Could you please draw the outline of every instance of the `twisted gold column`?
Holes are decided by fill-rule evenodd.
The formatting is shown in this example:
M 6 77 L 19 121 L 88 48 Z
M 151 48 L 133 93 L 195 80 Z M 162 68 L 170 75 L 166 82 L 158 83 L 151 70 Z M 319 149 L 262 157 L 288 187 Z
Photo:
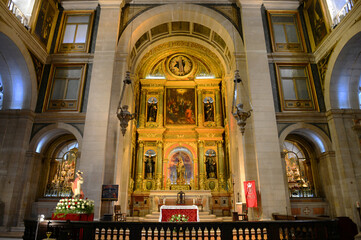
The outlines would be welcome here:
M 219 185 L 221 190 L 226 190 L 225 177 L 225 170 L 224 155 L 223 144 L 223 140 L 219 140 L 221 141 L 217 141 L 218 156 L 219 172 Z
M 157 190 L 161 190 L 162 186 L 162 165 L 163 167 L 162 161 L 162 157 L 163 153 L 162 152 L 163 146 L 163 142 L 161 141 L 157 141 L 157 152 L 156 175 L 156 188 Z
M 200 190 L 204 190 L 205 177 L 204 160 L 204 141 L 199 140 L 198 143 L 199 155 L 198 159 L 199 171 L 199 188 Z
M 138 141 L 138 157 L 136 167 L 136 189 L 134 190 L 138 191 L 142 191 L 142 187 L 143 173 L 143 164 L 144 146 L 144 142 L 142 141 Z

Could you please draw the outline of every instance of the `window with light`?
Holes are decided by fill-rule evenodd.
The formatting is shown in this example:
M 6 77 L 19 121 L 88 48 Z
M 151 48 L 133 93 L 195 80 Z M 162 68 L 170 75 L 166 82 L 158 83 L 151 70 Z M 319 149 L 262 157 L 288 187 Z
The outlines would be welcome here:
M 78 64 L 74 65 L 70 65 L 66 66 L 61 65 L 53 67 L 52 81 L 49 87 L 47 98 L 47 102 L 45 111 L 79 111 L 81 103 L 83 88 L 84 77 L 85 69 L 85 64 Z
M 293 52 L 303 52 L 304 50 L 303 39 L 302 34 L 300 30 L 300 23 L 298 13 L 294 12 L 289 12 L 269 11 L 268 16 L 270 25 L 272 42 L 273 46 L 273 51 L 278 52 L 290 51 Z
M 318 107 L 315 94 L 315 90 L 312 82 L 310 79 L 310 70 L 309 65 L 298 65 L 280 64 L 276 64 L 277 68 L 279 87 L 281 99 L 281 106 L 283 111 L 303 111 L 318 110 Z
M 67 12 L 64 14 L 62 32 L 60 42 L 58 49 L 58 52 L 88 52 L 88 48 L 90 39 L 90 33 L 92 28 L 93 12 L 77 13 L 71 12 Z

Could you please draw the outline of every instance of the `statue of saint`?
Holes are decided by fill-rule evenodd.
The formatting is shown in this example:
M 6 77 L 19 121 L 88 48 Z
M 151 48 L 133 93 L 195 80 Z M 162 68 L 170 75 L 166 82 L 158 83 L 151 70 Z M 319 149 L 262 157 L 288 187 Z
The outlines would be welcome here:
M 215 156 L 206 156 L 206 160 L 205 162 L 206 164 L 207 178 L 217 178 L 216 171 L 217 173 L 216 162 Z
M 214 121 L 214 110 L 212 98 L 208 97 L 204 100 L 206 100 L 204 103 L 204 110 L 205 122 L 212 121 Z
M 146 179 L 153 179 L 154 167 L 154 163 L 155 163 L 152 156 L 146 156 L 145 163 L 145 175 Z
M 77 177 L 72 184 L 73 198 L 77 198 L 82 199 L 84 198 L 84 194 L 81 188 L 81 186 L 84 182 L 82 175 L 84 173 L 79 170 L 78 169 L 77 174 L 76 172 Z
M 148 102 L 148 109 L 147 122 L 156 122 L 157 110 L 158 107 L 157 106 L 156 98 L 152 97 L 154 98 L 149 99 Z
M 178 162 L 176 166 L 177 178 L 176 182 L 178 183 L 176 184 L 185 184 L 185 168 L 183 160 L 181 157 L 178 157 Z

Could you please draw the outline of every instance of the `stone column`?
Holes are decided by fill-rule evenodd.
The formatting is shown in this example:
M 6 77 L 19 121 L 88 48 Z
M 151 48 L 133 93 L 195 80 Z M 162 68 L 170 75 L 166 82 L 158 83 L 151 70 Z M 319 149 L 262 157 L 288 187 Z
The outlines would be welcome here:
M 162 168 L 163 164 L 162 165 L 163 153 L 163 142 L 161 141 L 157 141 L 157 152 L 156 175 L 156 190 L 161 190 L 162 186 L 162 176 L 163 176 L 162 172 Z
M 225 177 L 225 168 L 224 157 L 223 140 L 219 140 L 221 141 L 217 141 L 218 161 L 218 171 L 219 175 L 218 176 L 219 182 L 219 186 L 220 190 L 226 190 Z
M 216 89 L 218 90 L 215 90 L 215 119 L 216 125 L 217 127 L 221 127 L 222 125 L 222 117 L 221 110 L 220 105 L 221 107 L 221 101 L 220 90 Z
M 158 114 L 158 118 L 157 121 L 159 125 L 159 126 L 163 126 L 163 116 L 164 118 L 163 114 L 164 98 L 164 90 L 162 89 L 159 94 L 158 111 L 157 116 Z
M 359 151 L 352 151 L 352 149 L 359 149 L 359 140 L 357 135 L 352 131 L 354 114 L 352 110 L 341 109 L 339 110 L 331 110 L 327 112 L 327 117 L 335 152 L 335 157 L 332 165 L 332 171 L 336 178 L 335 185 L 338 189 L 335 196 L 334 203 L 336 210 L 336 214 L 339 216 L 347 216 L 360 225 L 359 217 L 357 212 L 355 209 L 355 205 L 356 201 L 360 201 L 360 198 L 357 186 L 357 179 L 355 173 L 358 174 L 355 170 L 355 163 L 360 160 Z M 338 206 L 342 206 L 339 209 Z
M 144 147 L 144 142 L 142 141 L 138 141 L 138 154 L 137 156 L 138 158 L 136 166 L 136 187 L 135 191 L 142 191 L 143 170 L 143 165 Z
M 147 90 L 145 89 L 141 89 L 141 97 L 140 108 L 139 125 L 142 128 L 144 128 L 146 119 L 145 113 L 146 115 L 146 107 L 147 103 L 146 100 L 147 102 L 146 96 Z
M 202 90 L 198 89 L 197 94 L 198 92 L 198 126 L 203 127 L 203 106 L 202 102 L 203 102 Z
M 246 154 L 245 158 L 246 176 L 246 180 L 256 180 L 256 186 L 262 197 L 259 201 L 260 208 L 263 208 L 259 213 L 263 220 L 271 219 L 272 212 L 286 213 L 285 207 L 287 203 L 288 196 L 284 188 L 285 184 L 284 174 L 279 149 L 278 131 L 276 121 L 268 58 L 264 33 L 263 29 L 262 14 L 261 9 L 262 1 L 252 0 L 240 0 L 242 8 L 242 17 L 243 27 L 246 63 L 245 67 L 246 71 L 240 73 L 246 89 L 249 93 L 242 96 L 249 96 L 253 106 L 252 117 L 247 122 L 245 137 Z M 245 104 L 247 99 L 243 99 Z
M 86 197 L 95 201 L 95 218 L 99 218 L 100 214 L 101 196 L 100 192 L 102 187 L 105 168 L 106 147 L 110 109 L 111 90 L 113 77 L 115 56 L 118 37 L 118 24 L 120 17 L 120 5 L 121 1 L 103 0 L 99 1 L 101 9 L 98 28 L 98 32 L 96 41 L 92 74 L 90 83 L 88 103 L 84 131 L 84 135 L 82 149 L 82 156 L 79 163 L 78 168 L 84 172 L 84 182 L 83 187 Z
M 198 158 L 199 162 L 198 161 L 199 169 L 199 188 L 200 190 L 204 190 L 205 177 L 204 160 L 204 141 L 200 141 L 202 140 L 198 141 L 198 146 L 199 154 Z

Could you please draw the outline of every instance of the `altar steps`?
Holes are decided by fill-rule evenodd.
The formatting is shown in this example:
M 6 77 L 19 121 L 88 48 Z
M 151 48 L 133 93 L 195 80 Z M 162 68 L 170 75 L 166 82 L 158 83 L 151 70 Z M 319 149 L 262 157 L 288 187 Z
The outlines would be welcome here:
M 208 213 L 210 212 L 204 211 L 199 213 L 200 222 L 222 222 L 223 220 L 223 218 L 222 217 L 218 217 L 215 215 Z M 150 214 L 148 214 L 144 217 L 140 217 L 137 219 L 132 218 L 133 221 L 137 220 L 140 222 L 159 222 L 160 212 L 153 212 Z M 127 218 L 127 221 L 131 220 Z

